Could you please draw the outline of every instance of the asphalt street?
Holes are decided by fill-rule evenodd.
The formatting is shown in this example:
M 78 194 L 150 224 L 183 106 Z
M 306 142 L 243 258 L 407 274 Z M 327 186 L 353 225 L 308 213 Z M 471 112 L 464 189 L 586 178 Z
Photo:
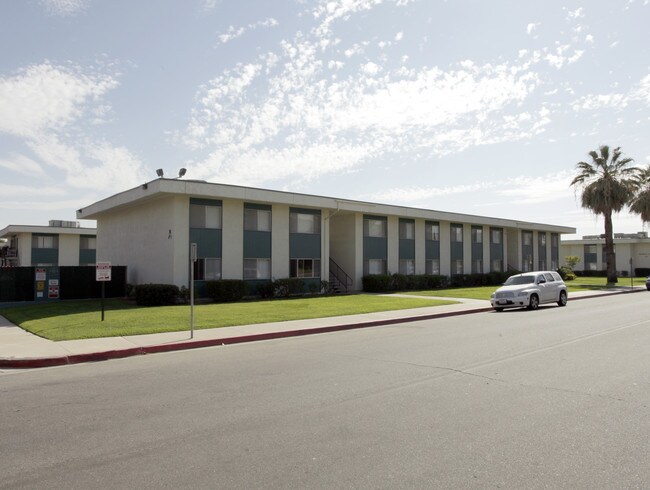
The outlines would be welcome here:
M 484 313 L 380 327 L 28 371 L 4 372 L 0 375 L 0 488 L 414 488 L 650 488 L 650 341 L 649 294 L 641 293 L 570 302 L 568 306 Z

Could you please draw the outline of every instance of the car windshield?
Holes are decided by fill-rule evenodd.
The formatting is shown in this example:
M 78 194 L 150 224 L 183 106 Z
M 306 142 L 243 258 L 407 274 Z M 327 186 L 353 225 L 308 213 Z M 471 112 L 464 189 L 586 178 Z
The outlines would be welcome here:
M 503 285 L 509 286 L 512 285 L 533 284 L 535 280 L 535 276 L 510 276 Z

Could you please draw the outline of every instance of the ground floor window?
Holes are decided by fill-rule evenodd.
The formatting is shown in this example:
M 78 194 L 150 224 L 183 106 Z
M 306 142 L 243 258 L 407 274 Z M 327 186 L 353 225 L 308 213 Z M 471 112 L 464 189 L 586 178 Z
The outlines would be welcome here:
M 290 259 L 290 277 L 305 278 L 317 278 L 321 276 L 321 268 L 320 259 Z
M 265 279 L 271 279 L 271 260 L 268 258 L 255 258 L 253 259 L 244 259 L 244 279 L 248 280 Z
M 540 259 L 538 265 L 538 270 L 546 270 L 546 260 L 544 259 Z
M 492 260 L 491 271 L 494 272 L 503 272 L 503 260 L 499 259 L 494 259 Z
M 364 275 L 369 275 L 386 274 L 387 269 L 386 266 L 386 259 L 368 259 L 364 261 Z
M 463 260 L 461 259 L 454 259 L 456 260 L 452 260 L 451 266 L 452 274 L 463 274 L 464 272 L 464 267 Z
M 221 258 L 199 258 L 194 264 L 194 280 L 217 280 L 221 279 Z
M 558 261 L 556 259 L 552 259 L 551 262 L 551 269 L 553 270 L 557 270 L 559 267 Z
M 533 260 L 532 255 L 528 255 L 524 257 L 524 258 L 522 266 L 522 271 L 525 272 L 529 272 L 533 270 Z
M 440 260 L 438 259 L 428 259 L 430 260 L 426 260 L 425 267 L 425 273 L 428 275 L 440 275 Z
M 400 259 L 399 264 L 399 273 L 405 275 L 414 275 L 415 273 L 415 260 L 411 259 Z
M 483 273 L 483 260 L 481 259 L 474 259 L 472 262 L 472 273 Z

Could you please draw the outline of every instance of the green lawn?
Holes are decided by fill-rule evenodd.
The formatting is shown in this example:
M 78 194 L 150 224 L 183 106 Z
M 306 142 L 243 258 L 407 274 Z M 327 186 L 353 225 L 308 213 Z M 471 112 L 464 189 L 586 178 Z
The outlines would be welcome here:
M 101 322 L 100 300 L 65 301 L 0 309 L 0 314 L 29 332 L 51 340 L 65 340 L 158 333 L 189 329 L 190 309 L 188 305 L 157 307 L 139 307 L 128 301 L 115 299 L 106 301 L 105 321 Z M 226 304 L 204 304 L 195 306 L 195 329 L 202 329 L 251 324 L 358 314 L 453 304 L 454 301 L 386 296 L 362 295 L 335 296 Z
M 448 298 L 463 298 L 470 299 L 489 300 L 491 293 L 497 289 L 497 286 L 484 286 L 482 287 L 453 288 L 434 290 L 405 292 L 401 294 L 411 294 L 419 296 L 443 297 Z M 605 277 L 579 277 L 572 281 L 567 281 L 568 292 L 572 292 L 590 290 L 604 290 L 608 289 Z M 628 278 L 620 278 L 617 287 L 629 287 L 631 284 L 629 276 Z M 638 277 L 634 279 L 634 286 L 645 286 L 646 277 Z

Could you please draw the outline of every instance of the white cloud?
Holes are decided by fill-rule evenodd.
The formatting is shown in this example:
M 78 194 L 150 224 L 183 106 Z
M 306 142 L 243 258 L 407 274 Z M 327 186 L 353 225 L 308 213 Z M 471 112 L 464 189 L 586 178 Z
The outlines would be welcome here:
M 541 23 L 529 23 L 527 26 L 527 34 L 532 34 L 537 28 L 540 24 Z
M 32 137 L 50 129 L 59 131 L 82 115 L 87 105 L 95 100 L 117 85 L 116 78 L 99 74 L 83 74 L 79 68 L 66 68 L 46 63 L 29 66 L 14 76 L 0 78 L 0 131 L 22 137 Z
M 0 184 L 0 193 L 3 197 L 3 208 L 5 204 L 4 201 L 7 198 L 20 197 L 24 197 L 28 196 L 33 197 L 39 197 L 64 196 L 67 192 L 61 187 L 48 187 L 44 186 L 40 187 L 29 186 Z
M 279 23 L 276 19 L 272 18 L 268 18 L 268 19 L 254 23 L 251 23 L 244 27 L 235 28 L 234 26 L 229 26 L 226 32 L 217 36 L 220 42 L 223 44 L 238 38 L 242 36 L 247 32 L 256 29 L 260 27 L 274 27 L 279 25 Z
M 403 32 L 398 32 L 395 36 L 395 41 L 400 41 L 402 40 L 404 35 Z
M 571 19 L 575 19 L 584 17 L 584 8 L 580 7 L 572 11 L 568 11 L 568 18 Z
M 40 2 L 51 15 L 66 16 L 71 16 L 84 11 L 87 7 L 89 0 L 40 0 Z
M 13 172 L 29 176 L 33 178 L 41 178 L 46 175 L 41 165 L 35 161 L 23 155 L 15 154 L 8 159 L 0 159 L 0 167 Z

